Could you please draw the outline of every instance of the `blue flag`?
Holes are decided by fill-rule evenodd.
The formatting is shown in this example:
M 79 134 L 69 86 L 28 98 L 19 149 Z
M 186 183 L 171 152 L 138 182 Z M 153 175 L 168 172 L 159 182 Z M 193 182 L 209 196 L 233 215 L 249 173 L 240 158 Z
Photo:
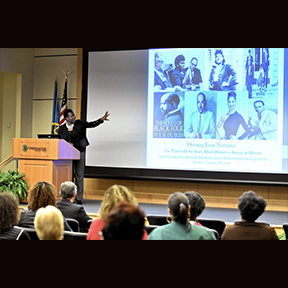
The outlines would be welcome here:
M 56 78 L 55 83 L 54 95 L 53 108 L 52 123 L 52 127 L 51 134 L 57 135 L 58 134 L 59 124 L 59 114 L 58 97 L 58 83 Z

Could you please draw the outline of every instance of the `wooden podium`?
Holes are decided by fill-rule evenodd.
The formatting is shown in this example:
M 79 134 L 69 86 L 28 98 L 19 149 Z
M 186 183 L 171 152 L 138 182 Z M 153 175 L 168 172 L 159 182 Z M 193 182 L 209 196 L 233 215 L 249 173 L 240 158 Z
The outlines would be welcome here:
M 13 138 L 13 159 L 19 159 L 19 173 L 25 173 L 25 179 L 29 186 L 29 188 L 35 183 L 44 181 L 55 185 L 57 193 L 57 201 L 61 198 L 60 187 L 61 183 L 68 181 L 72 181 L 72 160 L 80 160 L 80 152 L 64 140 L 48 139 L 27 139 Z

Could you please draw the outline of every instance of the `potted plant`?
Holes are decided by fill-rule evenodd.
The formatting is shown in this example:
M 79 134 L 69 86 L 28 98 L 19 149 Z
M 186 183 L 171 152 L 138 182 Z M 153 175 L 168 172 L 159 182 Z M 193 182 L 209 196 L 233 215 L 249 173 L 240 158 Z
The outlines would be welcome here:
M 28 190 L 29 188 L 27 182 L 23 179 L 25 176 L 25 174 L 14 171 L 9 170 L 7 173 L 0 171 L 0 193 L 5 192 L 11 193 L 14 197 L 20 201 L 22 200 L 26 201 L 28 194 Z

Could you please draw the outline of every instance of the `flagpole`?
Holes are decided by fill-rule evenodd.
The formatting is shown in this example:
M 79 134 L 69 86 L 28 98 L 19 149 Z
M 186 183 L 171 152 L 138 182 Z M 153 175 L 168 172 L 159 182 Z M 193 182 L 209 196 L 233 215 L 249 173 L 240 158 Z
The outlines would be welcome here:
M 58 134 L 59 124 L 59 116 L 58 99 L 58 80 L 56 75 L 55 83 L 53 104 L 53 108 L 52 123 L 51 134 Z
M 68 75 L 71 74 L 71 71 L 62 71 L 63 74 L 65 74 L 65 80 L 68 80 Z
M 68 71 L 62 71 L 63 74 L 65 74 L 65 85 L 63 95 L 62 106 L 61 104 L 60 118 L 59 125 L 61 126 L 66 123 L 66 118 L 65 120 L 64 114 L 67 109 L 67 101 L 68 103 L 67 97 L 68 99 L 67 93 L 67 89 L 68 75 L 72 72 Z

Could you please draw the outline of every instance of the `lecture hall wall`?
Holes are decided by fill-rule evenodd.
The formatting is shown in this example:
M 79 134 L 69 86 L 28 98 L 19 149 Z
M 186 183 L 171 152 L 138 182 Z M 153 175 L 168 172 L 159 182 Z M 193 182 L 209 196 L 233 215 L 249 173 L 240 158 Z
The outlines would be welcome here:
M 58 76 L 59 91 L 58 97 L 62 98 L 64 86 L 64 75 L 61 71 L 70 71 L 68 86 L 68 105 L 80 117 L 80 109 L 82 85 L 82 48 L 0 48 L 0 162 L 12 155 L 12 137 L 21 137 L 25 138 L 36 137 L 38 133 L 50 133 L 52 116 L 55 77 Z M 115 184 L 125 185 L 133 191 L 140 202 L 167 204 L 167 200 L 170 194 L 176 191 L 187 191 L 192 190 L 197 191 L 203 195 L 208 207 L 236 208 L 240 196 L 246 191 L 253 190 L 267 200 L 269 210 L 282 211 L 288 211 L 288 187 L 249 185 L 212 184 L 181 182 L 121 180 L 113 179 L 85 179 L 85 197 L 91 199 L 101 199 L 106 189 Z

